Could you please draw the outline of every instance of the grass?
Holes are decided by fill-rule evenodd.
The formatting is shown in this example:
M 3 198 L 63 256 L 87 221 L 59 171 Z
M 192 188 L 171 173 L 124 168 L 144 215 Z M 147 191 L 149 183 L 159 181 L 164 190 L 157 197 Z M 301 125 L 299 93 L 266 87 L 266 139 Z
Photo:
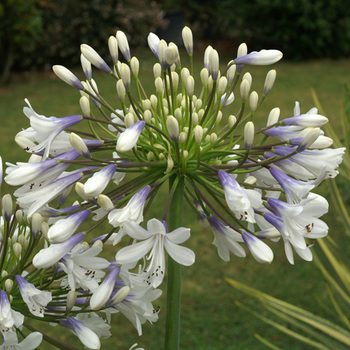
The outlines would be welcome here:
M 245 349 L 263 349 L 264 347 L 252 334 L 259 333 L 284 349 L 299 350 L 302 346 L 272 329 L 243 311 L 234 304 L 234 300 L 239 300 L 243 303 L 249 302 L 248 297 L 237 292 L 224 281 L 224 277 L 231 277 L 256 288 L 321 315 L 326 314 L 314 297 L 316 295 L 322 302 L 326 297 L 326 293 L 321 275 L 313 263 L 308 263 L 297 258 L 293 267 L 286 260 L 281 242 L 269 244 L 276 254 L 272 265 L 260 265 L 249 255 L 245 260 L 233 257 L 230 263 L 225 263 L 218 258 L 215 247 L 211 245 L 213 238 L 210 231 L 200 227 L 190 216 L 185 218 L 185 226 L 193 228 L 191 240 L 186 244 L 196 252 L 196 263 L 191 267 L 183 268 L 182 303 L 182 331 L 181 349 L 212 350 Z M 79 94 L 49 73 L 41 74 L 27 74 L 15 76 L 10 86 L 0 88 L 0 153 L 5 161 L 26 161 L 27 156 L 13 141 L 15 134 L 23 128 L 29 127 L 28 121 L 22 113 L 23 99 L 27 97 L 38 114 L 61 116 L 79 114 Z M 314 87 L 325 110 L 333 125 L 337 125 L 338 110 L 343 98 L 342 86 L 348 83 L 346 73 L 350 68 L 350 62 L 345 60 L 334 61 L 323 60 L 299 63 L 281 62 L 274 66 L 277 70 L 277 81 L 269 97 L 255 117 L 265 122 L 270 109 L 277 106 L 281 108 L 281 117 L 292 116 L 295 100 L 299 100 L 303 113 L 313 106 L 310 88 Z M 144 335 L 139 339 L 132 325 L 121 315 L 113 315 L 113 337 L 103 342 L 103 349 L 127 349 L 135 342 L 146 349 L 162 349 L 165 317 L 165 294 L 158 303 L 161 308 L 159 323 L 153 325 L 147 324 L 143 327 Z M 137 56 L 141 56 L 141 77 L 146 90 L 153 89 L 150 74 L 154 60 L 152 56 L 141 51 Z M 96 73 L 95 77 L 103 96 L 109 101 L 115 101 L 115 85 L 104 75 Z M 268 67 L 253 67 L 250 71 L 253 77 L 253 88 L 259 93 L 262 89 Z M 69 341 L 73 346 L 82 347 L 68 332 L 58 332 L 57 328 L 50 328 L 52 336 Z M 337 218 L 329 214 L 326 220 L 331 226 L 330 235 L 338 237 L 342 235 L 341 229 L 332 224 Z M 150 215 L 160 217 L 162 208 L 158 207 Z M 194 67 L 202 65 L 198 58 Z M 229 59 L 222 58 L 221 63 L 227 63 Z M 78 77 L 82 77 L 81 72 L 77 70 Z M 341 242 L 350 242 L 348 237 Z

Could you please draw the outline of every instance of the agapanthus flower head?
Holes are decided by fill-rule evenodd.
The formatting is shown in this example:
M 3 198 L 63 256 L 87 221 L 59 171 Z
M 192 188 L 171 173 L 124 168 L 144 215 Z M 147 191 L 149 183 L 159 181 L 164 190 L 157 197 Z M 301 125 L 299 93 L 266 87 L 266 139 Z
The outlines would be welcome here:
M 259 107 L 275 85 L 276 70 L 269 70 L 263 85 L 257 89 L 251 73 L 242 71 L 250 65 L 270 65 L 280 60 L 283 54 L 276 49 L 248 52 L 246 44 L 239 45 L 236 57 L 225 63 L 215 47 L 208 46 L 204 52 L 203 67 L 194 68 L 193 34 L 186 26 L 181 33 L 188 58 L 182 61 L 178 46 L 150 33 L 147 38 L 148 44 L 155 57 L 147 79 L 152 79 L 150 91 L 145 90 L 142 83 L 145 73 L 138 58 L 132 57 L 126 35 L 120 31 L 107 42 L 113 64 L 111 68 L 92 46 L 81 44 L 81 64 L 86 80 L 81 81 L 63 66 L 54 66 L 55 73 L 64 81 L 80 91 L 79 107 L 83 114 L 61 117 L 46 117 L 35 112 L 28 101 L 24 111 L 31 125 L 16 135 L 17 144 L 31 154 L 28 162 L 7 164 L 5 182 L 19 187 L 14 193 L 19 210 L 15 209 L 13 197 L 5 195 L 1 200 L 0 227 L 2 240 L 1 251 L 5 290 L 0 291 L 0 323 L 5 329 L 19 328 L 25 317 L 17 310 L 30 310 L 25 314 L 43 317 L 72 330 L 87 348 L 96 349 L 100 347 L 100 338 L 109 337 L 109 325 L 100 316 L 102 312 L 109 322 L 113 313 L 120 312 L 142 333 L 141 324 L 158 320 L 158 311 L 151 303 L 161 295 L 159 288 L 165 277 L 166 254 L 169 266 L 191 266 L 195 261 L 195 252 L 181 244 L 190 239 L 190 229 L 183 227 L 184 199 L 189 203 L 185 213 L 199 218 L 205 229 L 211 228 L 219 257 L 225 261 L 233 260 L 231 254 L 244 259 L 248 250 L 259 263 L 272 263 L 273 254 L 270 244 L 276 245 L 281 241 L 289 263 L 294 263 L 294 251 L 304 260 L 311 261 L 313 240 L 327 236 L 328 226 L 319 218 L 329 210 L 327 200 L 311 192 L 325 179 L 336 176 L 345 148 L 330 148 L 332 141 L 321 129 L 329 121 L 314 108 L 301 114 L 299 103 L 295 104 L 293 117 L 277 107 L 271 110 L 265 123 L 260 121 Z M 108 74 L 115 97 L 109 101 L 103 96 L 92 70 L 96 68 Z M 115 258 L 111 262 L 103 257 L 105 246 L 112 243 L 116 247 Z M 4 340 L 17 345 L 17 338 Z M 0 186 L 3 174 L 0 158 Z M 8 294 L 15 299 L 11 306 Z M 120 61 L 118 49 L 124 58 Z M 150 219 L 143 224 L 145 215 Z M 170 189 L 165 196 L 164 188 Z

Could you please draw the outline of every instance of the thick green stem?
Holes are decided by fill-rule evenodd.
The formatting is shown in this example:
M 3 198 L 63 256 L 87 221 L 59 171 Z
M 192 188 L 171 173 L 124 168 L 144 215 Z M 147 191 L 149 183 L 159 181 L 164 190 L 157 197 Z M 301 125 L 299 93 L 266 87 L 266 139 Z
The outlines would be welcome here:
M 166 320 L 165 343 L 165 350 L 178 350 L 180 342 L 180 321 L 181 299 L 181 265 L 176 262 L 168 255 L 167 282 L 167 303 Z M 179 182 L 175 190 L 170 206 L 168 218 L 168 233 L 179 227 L 182 226 L 183 218 L 184 192 L 184 179 L 181 177 Z M 176 174 L 170 180 L 170 185 L 169 189 L 171 190 L 173 182 L 176 180 Z

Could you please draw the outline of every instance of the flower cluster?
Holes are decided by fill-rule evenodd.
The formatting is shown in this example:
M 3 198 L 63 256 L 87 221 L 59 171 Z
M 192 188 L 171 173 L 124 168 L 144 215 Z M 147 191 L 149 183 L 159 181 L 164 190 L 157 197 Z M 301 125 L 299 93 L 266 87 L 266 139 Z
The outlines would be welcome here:
M 288 262 L 294 263 L 293 251 L 306 260 L 312 260 L 310 240 L 327 235 L 328 227 L 319 217 L 327 212 L 328 204 L 324 198 L 311 192 L 323 179 L 336 176 L 345 149 L 331 149 L 332 140 L 325 136 L 321 128 L 328 120 L 314 108 L 302 114 L 296 102 L 293 116 L 280 119 L 280 109 L 273 108 L 264 127 L 255 128 L 256 112 L 273 87 L 277 71 L 269 70 L 260 95 L 252 89 L 252 75 L 242 71 L 248 65 L 270 65 L 280 60 L 283 54 L 275 49 L 248 53 L 246 44 L 239 45 L 237 56 L 221 69 L 218 52 L 210 46 L 205 50 L 203 67 L 195 80 L 192 31 L 186 26 L 182 33 L 190 68 L 183 66 L 177 45 L 160 40 L 153 32 L 148 37 L 148 43 L 158 62 L 153 65 L 154 89 L 152 95 L 145 91 L 141 81 L 139 60 L 131 55 L 126 35 L 120 31 L 108 41 L 112 65 L 108 64 L 93 48 L 85 44 L 81 45 L 81 63 L 86 80 L 81 81 L 64 66 L 54 66 L 53 70 L 58 77 L 79 91 L 81 114 L 57 118 L 38 115 L 27 100 L 23 111 L 31 125 L 17 134 L 15 140 L 30 156 L 27 163 L 6 164 L 5 180 L 9 185 L 18 186 L 15 192 L 16 208 L 10 195 L 3 195 L 0 227 L 2 236 L 0 258 L 1 267 L 0 320 L 5 346 L 30 349 L 38 346 L 42 339 L 41 333 L 33 332 L 18 345 L 18 334 L 23 338 L 22 326 L 33 331 L 24 319 L 31 317 L 69 328 L 88 349 L 100 349 L 100 339 L 110 336 L 110 318 L 113 313 L 122 313 L 142 333 L 142 323 L 158 321 L 158 310 L 151 305 L 161 294 L 160 286 L 165 276 L 166 253 L 177 263 L 188 267 L 195 262 L 195 253 L 183 245 L 190 237 L 190 229 L 183 227 L 168 229 L 169 210 L 174 194 L 181 188 L 189 209 L 206 225 L 212 229 L 216 248 L 221 259 L 229 262 L 231 253 L 244 258 L 248 250 L 259 263 L 270 263 L 273 259 L 273 252 L 267 243 L 282 239 Z M 109 75 L 116 87 L 116 98 L 112 104 L 103 98 L 93 77 L 92 66 Z M 162 219 L 151 218 L 144 229 L 144 216 L 154 202 L 164 208 Z M 115 256 L 112 261 L 100 256 L 112 246 Z M 165 202 L 163 187 L 169 183 L 171 188 Z M 227 112 L 236 109 L 235 115 Z

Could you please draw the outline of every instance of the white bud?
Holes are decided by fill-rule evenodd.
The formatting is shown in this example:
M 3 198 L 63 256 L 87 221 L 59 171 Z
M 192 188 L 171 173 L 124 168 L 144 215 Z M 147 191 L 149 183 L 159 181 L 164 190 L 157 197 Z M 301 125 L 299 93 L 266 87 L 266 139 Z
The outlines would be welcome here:
M 210 142 L 213 144 L 217 141 L 218 137 L 216 133 L 212 133 L 210 136 Z
M 267 73 L 264 85 L 263 94 L 266 95 L 270 92 L 274 84 L 276 77 L 276 70 L 271 70 Z
M 219 71 L 219 55 L 217 51 L 218 50 L 213 49 L 210 51 L 209 58 L 209 70 L 211 74 L 213 80 L 217 80 L 218 79 Z
M 152 161 L 153 160 L 155 155 L 154 154 L 152 151 L 149 151 L 147 154 L 147 159 L 148 161 Z
M 182 118 L 182 112 L 180 108 L 176 108 L 174 112 L 174 115 L 176 119 L 180 122 Z
M 88 61 L 89 61 L 97 68 L 105 72 L 106 73 L 111 73 L 112 71 L 110 68 L 102 58 L 93 48 L 86 44 L 82 44 L 80 47 L 82 53 Z
M 58 65 L 54 65 L 52 68 L 57 77 L 69 85 L 79 90 L 83 90 L 85 88 L 84 87 L 81 81 L 71 72 L 66 68 L 64 66 Z
M 4 218 L 6 221 L 10 221 L 13 213 L 13 203 L 12 198 L 10 194 L 5 194 L 2 198 L 2 209 Z
M 197 144 L 200 144 L 203 138 L 203 128 L 199 125 L 197 125 L 193 130 L 195 140 Z
M 182 31 L 182 37 L 184 44 L 186 50 L 189 55 L 192 55 L 193 53 L 193 35 L 191 30 L 189 27 L 185 26 Z
M 40 213 L 34 213 L 32 217 L 31 224 L 32 233 L 34 237 L 37 237 L 39 235 L 41 227 L 43 220 L 43 219 Z
M 200 75 L 201 81 L 203 86 L 206 87 L 208 83 L 209 75 L 209 71 L 205 68 L 203 68 L 200 73 Z
M 249 102 L 251 111 L 254 112 L 256 111 L 258 103 L 258 99 L 259 99 L 258 95 L 256 91 L 252 91 L 249 98 Z
M 126 90 L 129 90 L 130 88 L 131 80 L 130 73 L 130 69 L 128 65 L 124 63 L 122 63 L 120 67 L 120 76 L 124 84 Z
M 185 67 L 181 69 L 181 79 L 184 85 L 185 84 L 186 84 L 187 79 L 190 75 L 190 71 Z
M 212 46 L 209 45 L 206 49 L 204 53 L 204 67 L 209 70 L 209 59 L 210 53 L 213 49 Z
M 148 123 L 150 123 L 152 118 L 152 114 L 150 110 L 145 110 L 144 113 L 143 118 L 144 116 L 144 121 Z
M 237 53 L 237 57 L 239 57 L 247 55 L 248 50 L 247 47 L 246 43 L 241 43 L 238 48 Z
M 42 234 L 46 239 L 47 237 L 47 233 L 49 229 L 49 226 L 47 222 L 45 221 L 43 221 L 41 225 L 41 228 L 40 229 Z
M 115 36 L 110 36 L 108 40 L 108 43 L 109 51 L 114 65 L 115 64 L 118 62 L 118 44 L 117 40 Z
M 179 138 L 179 127 L 178 120 L 173 116 L 171 115 L 167 117 L 166 123 L 169 134 L 172 139 L 172 140 L 177 142 Z
M 241 84 L 240 86 L 240 90 L 241 98 L 243 101 L 247 100 L 249 93 L 250 89 L 250 85 L 248 81 L 249 80 L 244 79 Z
M 219 110 L 216 117 L 216 122 L 215 120 L 216 124 L 219 124 L 221 122 L 222 118 L 222 111 Z
M 274 108 L 270 111 L 267 122 L 267 126 L 273 125 L 273 124 L 277 123 L 280 115 L 280 110 L 277 106 L 276 108 Z
M 124 116 L 124 121 L 126 128 L 130 128 L 135 122 L 134 116 L 133 113 L 129 113 L 131 112 L 127 113 L 125 117 Z
M 179 135 L 179 141 L 181 144 L 185 144 L 185 143 L 187 139 L 187 133 L 185 132 L 181 132 Z
M 78 135 L 74 133 L 71 133 L 69 136 L 69 141 L 71 145 L 78 153 L 87 158 L 90 158 L 90 153 L 87 146 L 86 145 L 82 138 Z
M 99 194 L 97 198 L 97 202 L 99 206 L 103 209 L 108 212 L 115 208 L 114 207 L 113 203 L 109 197 L 103 194 Z
M 11 293 L 13 286 L 13 280 L 9 279 L 6 279 L 5 284 L 5 289 L 7 293 Z
M 91 80 L 92 76 L 92 72 L 91 63 L 82 53 L 80 56 L 81 65 L 85 76 L 87 80 Z
M 123 55 L 126 60 L 130 60 L 131 57 L 130 52 L 128 41 L 126 36 L 123 32 L 119 30 L 116 34 L 116 38 L 118 43 L 119 48 Z
M 234 126 L 236 123 L 237 119 L 234 115 L 230 115 L 228 119 L 228 124 L 230 128 Z
M 77 293 L 75 291 L 71 290 L 70 290 L 67 295 L 66 311 L 69 312 L 71 311 L 75 304 L 77 297 Z
M 186 81 L 185 82 L 186 90 L 188 94 L 189 97 L 192 98 L 194 91 L 194 86 L 195 82 L 193 77 L 192 76 L 188 76 Z
M 189 151 L 185 150 L 183 152 L 183 158 L 186 159 L 188 158 L 188 152 Z
M 131 290 L 129 286 L 125 286 L 121 288 L 120 288 L 117 293 L 113 296 L 112 300 L 113 304 L 117 304 L 123 301 L 128 295 L 130 291 Z
M 175 90 L 179 89 L 178 88 L 179 81 L 179 77 L 178 73 L 174 72 L 171 72 L 171 77 L 174 91 Z
M 82 96 L 79 101 L 83 116 L 90 116 L 90 114 L 91 112 L 89 99 L 85 96 Z
M 227 78 L 224 76 L 223 76 L 218 80 L 217 87 L 217 94 L 220 96 L 222 96 L 224 93 L 226 89 L 228 82 Z
M 196 113 L 192 113 L 192 122 L 194 126 L 198 124 L 199 120 L 198 114 Z
M 251 86 L 252 84 L 252 75 L 248 72 L 247 72 L 243 75 L 242 80 L 242 82 L 245 78 L 249 83 Z
M 246 150 L 250 150 L 254 140 L 255 131 L 253 122 L 250 121 L 246 123 L 244 130 L 244 138 L 245 146 Z
M 14 255 L 17 257 L 15 258 L 19 258 L 21 255 L 22 250 L 22 246 L 21 244 L 17 242 L 18 243 L 14 243 L 12 247 L 13 249 Z
M 132 72 L 134 76 L 134 77 L 138 77 L 139 71 L 139 65 L 140 67 L 139 61 L 136 57 L 132 57 L 130 61 L 130 67 Z
M 236 65 L 234 64 L 230 66 L 230 69 L 229 67 L 226 74 L 227 76 L 228 82 L 230 85 L 233 81 L 236 73 Z
M 158 102 L 158 100 L 156 96 L 152 94 L 150 97 L 150 101 L 153 109 L 156 110 Z
M 256 183 L 257 179 L 256 177 L 252 176 L 247 176 L 249 177 L 245 178 L 244 183 L 250 184 L 252 185 Z
M 175 44 L 171 43 L 173 44 L 169 44 L 165 51 L 165 60 L 170 67 L 172 64 L 176 64 L 176 66 L 180 66 L 180 60 L 178 48 Z
M 164 91 L 164 85 L 163 80 L 159 77 L 155 79 L 155 86 L 157 94 L 159 94 L 163 95 Z
M 126 92 L 124 84 L 122 80 L 120 79 L 119 79 L 116 84 L 116 88 L 118 97 L 121 101 L 124 101 L 126 97 Z

